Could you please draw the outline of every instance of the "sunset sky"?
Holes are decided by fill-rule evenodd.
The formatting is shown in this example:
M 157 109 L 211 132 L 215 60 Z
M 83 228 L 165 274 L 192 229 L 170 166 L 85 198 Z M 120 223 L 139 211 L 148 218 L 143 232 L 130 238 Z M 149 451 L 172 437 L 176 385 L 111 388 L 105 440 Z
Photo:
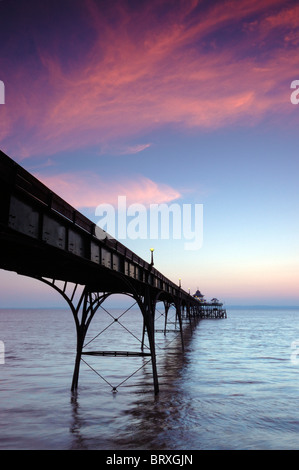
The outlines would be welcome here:
M 147 209 L 154 203 L 203 205 L 203 243 L 201 249 L 189 251 L 184 248 L 185 240 L 126 239 L 121 241 L 141 257 L 150 261 L 150 247 L 154 247 L 155 267 L 174 282 L 181 278 L 183 289 L 195 291 L 198 287 L 207 298 L 217 297 L 229 305 L 299 305 L 299 168 L 298 155 L 299 107 L 291 102 L 291 82 L 299 79 L 299 5 L 297 1 L 275 0 L 105 0 L 1 0 L 0 5 L 0 78 L 5 86 L 5 104 L 0 105 L 0 148 L 11 157 L 92 220 L 98 222 L 95 210 L 101 202 L 117 206 L 118 196 L 126 196 L 128 205 L 135 203 L 143 204 Z M 0 307 L 41 306 L 64 305 L 58 295 L 40 283 L 0 270 Z

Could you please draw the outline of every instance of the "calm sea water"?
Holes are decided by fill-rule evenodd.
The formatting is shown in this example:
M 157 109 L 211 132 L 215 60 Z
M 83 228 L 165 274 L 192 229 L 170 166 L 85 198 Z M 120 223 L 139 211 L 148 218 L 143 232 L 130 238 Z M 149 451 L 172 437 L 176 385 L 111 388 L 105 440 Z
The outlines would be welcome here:
M 5 347 L 4 364 L 0 363 L 0 449 L 126 449 L 165 450 L 236 449 L 299 449 L 299 366 L 295 347 L 299 347 L 299 309 L 254 309 L 228 309 L 228 318 L 224 320 L 202 320 L 190 335 L 190 330 L 185 332 L 185 354 L 181 353 L 181 341 L 177 332 L 157 333 L 157 360 L 160 384 L 160 395 L 154 397 L 150 362 L 147 357 L 118 358 L 83 356 L 88 365 L 82 362 L 81 367 L 78 392 L 75 396 L 70 392 L 75 350 L 75 325 L 69 310 L 0 310 L 0 338 Z M 99 311 L 91 324 L 88 341 L 108 325 L 113 324 L 85 348 L 95 350 L 122 350 L 139 351 L 142 323 L 139 311 L 132 309 L 115 322 L 105 310 Z M 121 310 L 110 310 L 111 316 L 120 316 Z M 175 330 L 176 324 L 168 323 L 168 329 Z M 157 328 L 163 324 L 162 316 L 157 322 Z M 112 393 L 112 387 L 117 387 L 117 393 Z

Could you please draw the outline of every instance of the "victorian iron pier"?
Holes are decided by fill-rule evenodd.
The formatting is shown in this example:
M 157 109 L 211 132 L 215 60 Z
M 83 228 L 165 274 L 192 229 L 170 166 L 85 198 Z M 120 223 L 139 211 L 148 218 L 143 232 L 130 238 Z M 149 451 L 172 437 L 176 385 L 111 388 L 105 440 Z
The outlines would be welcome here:
M 154 268 L 153 258 L 149 263 L 142 259 L 118 241 L 108 235 L 0 150 L 0 268 L 18 273 L 42 281 L 60 293 L 71 309 L 76 324 L 77 342 L 76 355 L 71 390 L 77 391 L 80 365 L 84 354 L 117 356 L 124 355 L 149 356 L 152 366 L 154 392 L 158 394 L 159 390 L 155 345 L 155 319 L 156 304 L 161 301 L 164 309 L 165 324 L 162 330 L 165 334 L 169 331 L 167 321 L 170 307 L 174 308 L 182 345 L 184 350 L 183 323 L 186 319 L 191 328 L 199 318 L 209 318 L 208 304 L 203 305 L 202 299 L 191 295 L 175 284 Z M 140 351 L 96 351 L 84 352 L 84 341 L 90 324 L 95 314 L 107 298 L 114 294 L 124 294 L 133 298 L 139 308 L 143 319 L 143 331 Z M 224 318 L 224 313 L 221 303 L 217 302 L 210 305 L 212 318 Z M 149 346 L 145 349 L 145 334 Z M 111 320 L 117 322 L 118 317 Z M 82 293 L 75 295 L 78 290 Z

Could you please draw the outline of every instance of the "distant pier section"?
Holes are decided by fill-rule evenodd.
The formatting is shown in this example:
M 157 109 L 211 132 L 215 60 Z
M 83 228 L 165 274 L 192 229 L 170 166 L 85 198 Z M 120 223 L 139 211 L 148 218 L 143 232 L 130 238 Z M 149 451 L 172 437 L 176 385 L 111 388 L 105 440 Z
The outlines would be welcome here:
M 222 319 L 227 318 L 226 308 L 223 308 L 223 303 L 222 303 L 216 298 L 211 299 L 211 301 L 206 301 L 206 300 L 199 290 L 197 290 L 193 296 L 199 302 L 200 306 L 199 313 L 199 317 L 202 319 Z

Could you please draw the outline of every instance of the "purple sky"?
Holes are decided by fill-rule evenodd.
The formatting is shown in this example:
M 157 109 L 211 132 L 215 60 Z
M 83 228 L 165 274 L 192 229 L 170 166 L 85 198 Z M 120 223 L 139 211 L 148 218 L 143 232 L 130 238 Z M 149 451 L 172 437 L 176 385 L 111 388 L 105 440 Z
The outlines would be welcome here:
M 117 204 L 118 196 L 126 196 L 128 204 L 139 203 L 148 208 L 150 204 L 203 204 L 203 246 L 197 251 L 185 251 L 184 240 L 121 240 L 143 258 L 150 259 L 149 248 L 154 245 L 155 267 L 175 282 L 182 278 L 182 288 L 194 291 L 198 288 L 209 298 L 216 296 L 229 304 L 246 304 L 299 305 L 299 232 L 298 147 L 299 107 L 291 103 L 291 81 L 299 80 L 298 59 L 299 35 L 299 5 L 294 1 L 268 0 L 201 1 L 193 0 L 162 1 L 32 0 L 2 0 L 0 4 L 0 79 L 5 85 L 5 104 L 0 105 L 0 131 L 1 149 L 96 223 L 95 207 L 102 203 Z M 51 306 L 61 301 L 49 288 L 15 274 L 1 271 L 0 306 Z M 16 286 L 23 295 L 16 301 Z

